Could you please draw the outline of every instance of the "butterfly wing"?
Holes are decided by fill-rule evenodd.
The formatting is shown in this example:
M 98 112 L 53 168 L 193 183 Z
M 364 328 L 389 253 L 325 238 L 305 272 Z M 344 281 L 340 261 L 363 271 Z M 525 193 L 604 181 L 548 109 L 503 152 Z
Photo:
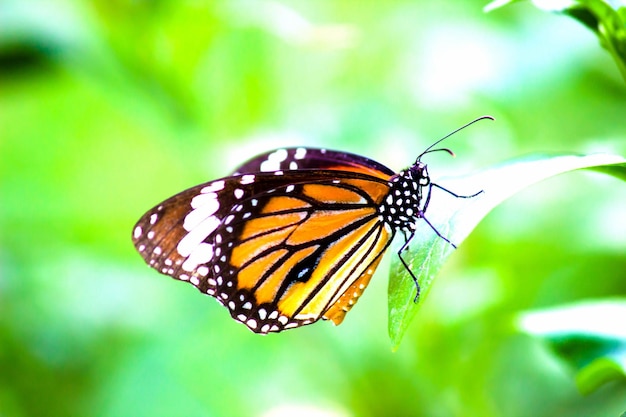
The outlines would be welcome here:
M 373 160 L 359 155 L 343 152 L 322 149 L 298 147 L 299 148 L 286 148 L 274 150 L 257 156 L 237 168 L 235 174 L 262 172 L 268 172 L 309 169 L 324 170 L 335 170 L 357 172 L 387 180 L 395 173 L 385 166 Z
M 235 319 L 244 323 L 253 331 L 261 333 L 274 332 L 311 323 L 321 318 L 329 319 L 339 324 L 367 284 L 393 234 L 382 222 L 377 210 L 389 189 L 388 182 L 359 172 L 295 171 L 236 175 L 191 188 L 165 201 L 145 214 L 136 225 L 133 235 L 134 245 L 149 265 L 163 273 L 191 283 L 201 291 L 213 296 L 228 308 Z

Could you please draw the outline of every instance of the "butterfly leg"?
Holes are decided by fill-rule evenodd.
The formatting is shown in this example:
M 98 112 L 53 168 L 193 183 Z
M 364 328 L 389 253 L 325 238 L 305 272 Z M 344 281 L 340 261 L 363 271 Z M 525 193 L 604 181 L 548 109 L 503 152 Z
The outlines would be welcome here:
M 480 190 L 480 191 L 474 194 L 470 195 L 459 195 L 437 184 L 432 183 L 431 182 L 430 187 L 435 187 L 450 194 L 451 195 L 457 198 L 472 198 L 484 193 L 484 190 Z
M 409 266 L 402 256 L 402 252 L 403 252 L 407 249 L 410 242 L 415 234 L 414 232 L 407 236 L 407 232 L 403 231 L 405 242 L 402 246 L 397 253 L 400 260 L 405 268 L 409 273 L 414 282 L 416 289 L 416 295 L 413 301 L 416 303 L 419 297 L 420 293 L 420 286 L 416 276 L 414 274 Z
M 428 225 L 435 233 L 438 237 L 442 239 L 451 245 L 455 249 L 458 247 L 453 243 L 446 237 L 441 234 L 428 220 L 424 215 L 429 204 L 431 196 L 432 187 L 436 187 L 452 195 L 457 198 L 471 198 L 485 191 L 482 190 L 475 194 L 470 196 L 464 196 L 458 195 L 453 192 L 438 185 L 431 182 L 428 186 L 428 190 L 426 196 L 424 205 L 419 214 L 419 217 L 425 221 Z

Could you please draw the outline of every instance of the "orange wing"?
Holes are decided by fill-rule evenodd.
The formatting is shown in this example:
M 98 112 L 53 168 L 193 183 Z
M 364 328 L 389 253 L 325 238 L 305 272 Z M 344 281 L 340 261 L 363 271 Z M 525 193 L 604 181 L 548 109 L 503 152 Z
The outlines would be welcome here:
M 136 225 L 133 235 L 135 246 L 148 264 L 162 273 L 190 283 L 227 307 L 233 317 L 258 333 L 276 332 L 311 323 L 324 317 L 338 324 L 367 284 L 395 232 L 384 221 L 378 210 L 390 187 L 386 180 L 357 172 L 322 170 L 305 170 L 236 175 L 191 188 L 163 202 L 145 214 Z
M 330 319 L 338 325 L 367 284 L 390 241 L 391 233 L 382 222 L 377 208 L 389 189 L 386 183 L 363 179 L 343 178 L 331 181 L 288 185 L 249 200 L 237 211 L 238 215 L 226 222 L 228 235 L 216 235 L 216 253 L 224 254 L 216 264 L 217 270 L 222 271 L 215 279 L 236 288 L 234 296 L 224 300 L 234 318 L 247 324 L 252 330 L 263 333 L 309 324 L 321 318 Z

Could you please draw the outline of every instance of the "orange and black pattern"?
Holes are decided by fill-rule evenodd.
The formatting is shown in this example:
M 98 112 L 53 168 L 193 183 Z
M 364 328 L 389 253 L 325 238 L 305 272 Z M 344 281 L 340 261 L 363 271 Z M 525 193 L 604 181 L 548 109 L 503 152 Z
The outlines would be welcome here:
M 339 324 L 363 292 L 396 232 L 401 230 L 408 241 L 414 232 L 417 221 L 424 218 L 432 187 L 425 164 L 418 159 L 413 166 L 397 174 L 379 163 L 357 155 L 321 149 L 289 148 L 265 153 L 243 164 L 233 175 L 188 189 L 166 200 L 146 213 L 135 226 L 133 236 L 135 247 L 149 265 L 160 272 L 182 281 L 188 281 L 202 292 L 214 297 L 230 311 L 232 317 L 257 333 L 276 332 L 312 323 L 321 318 Z

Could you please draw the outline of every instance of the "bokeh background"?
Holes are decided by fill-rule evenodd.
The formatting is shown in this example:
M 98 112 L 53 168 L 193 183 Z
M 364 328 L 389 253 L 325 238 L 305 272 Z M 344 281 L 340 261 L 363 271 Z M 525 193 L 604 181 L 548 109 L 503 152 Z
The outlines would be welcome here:
M 325 322 L 265 338 L 251 333 L 213 300 L 146 267 L 130 243 L 131 228 L 144 211 L 182 189 L 228 174 L 237 164 L 259 152 L 283 145 L 321 146 L 361 153 L 396 169 L 407 167 L 428 144 L 479 115 L 492 114 L 498 122 L 482 122 L 448 140 L 458 158 L 433 153 L 427 158 L 433 177 L 471 172 L 524 154 L 554 152 L 626 154 L 626 85 L 592 33 L 569 18 L 542 13 L 525 2 L 484 14 L 482 1 L 199 1 L 147 0 L 41 1 L 1 0 L 0 5 L 0 417 L 9 416 L 419 416 L 616 416 L 626 409 L 626 382 L 612 382 L 585 396 L 575 386 L 575 371 L 539 340 L 517 331 L 511 322 L 522 311 L 574 301 L 626 295 L 626 190 L 618 179 L 592 172 L 575 172 L 532 186 L 493 211 L 461 247 L 443 270 L 398 351 L 392 354 L 386 328 L 386 289 L 390 254 L 361 300 L 339 328 Z

